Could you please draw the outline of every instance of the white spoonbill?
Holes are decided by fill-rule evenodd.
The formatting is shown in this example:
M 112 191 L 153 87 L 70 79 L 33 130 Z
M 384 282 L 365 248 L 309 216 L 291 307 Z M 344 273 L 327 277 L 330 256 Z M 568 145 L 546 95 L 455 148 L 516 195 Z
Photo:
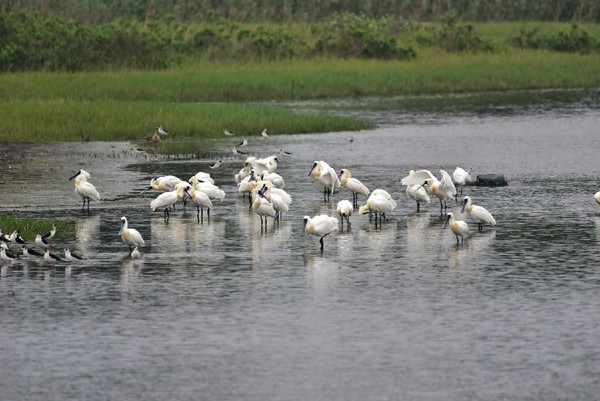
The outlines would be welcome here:
M 171 206 L 174 206 L 177 201 L 182 199 L 179 196 L 179 192 L 176 188 L 175 190 L 163 193 L 158 196 L 158 197 L 151 201 L 150 206 L 153 211 L 160 208 L 164 208 L 164 220 L 167 224 L 170 217 L 170 213 L 169 210 Z
M 351 223 L 349 219 L 353 211 L 353 204 L 348 200 L 342 200 L 338 202 L 337 207 L 336 209 L 340 217 L 341 221 L 341 226 L 343 230 L 344 219 L 346 219 L 347 223 L 347 227 L 350 228 L 351 224 Z
M 121 228 L 118 234 L 121 236 L 122 240 L 129 248 L 131 254 L 133 247 L 144 246 L 145 244 L 144 240 L 138 230 L 128 227 L 128 222 L 127 218 L 123 216 L 121 219 Z
M 176 185 L 182 181 L 181 179 L 175 176 L 171 175 L 166 175 L 168 176 L 163 176 L 154 178 L 150 181 L 150 185 L 147 189 L 142 192 L 143 194 L 146 190 L 153 189 L 161 192 L 165 192 L 174 190 Z
M 272 173 L 264 172 L 263 173 L 260 178 L 264 181 L 270 181 L 273 185 L 273 187 L 281 189 L 285 187 L 285 182 L 282 176 L 276 173 Z
M 460 167 L 456 167 L 452 175 L 452 179 L 455 186 L 460 186 L 461 191 L 460 192 L 462 196 L 463 192 L 463 187 L 468 183 L 472 182 L 472 177 L 471 179 L 470 173 L 472 170 L 471 168 L 467 171 Z
M 483 223 L 488 224 L 492 226 L 496 226 L 496 221 L 490 212 L 486 209 L 473 203 L 470 196 L 465 196 L 461 212 L 467 212 L 472 219 L 478 224 L 478 230 L 481 231 L 483 230 Z
M 196 191 L 201 191 L 207 194 L 211 200 L 219 200 L 221 203 L 225 197 L 225 192 L 215 185 L 209 182 L 206 182 L 202 180 L 198 180 L 196 177 L 192 177 L 189 182 Z
M 137 246 L 135 246 L 133 250 L 132 250 L 130 255 L 131 259 L 136 260 L 141 259 L 141 254 Z
M 334 169 L 329 166 L 329 164 L 324 161 L 320 160 L 321 161 L 315 161 L 308 175 L 319 181 L 323 186 L 323 190 L 324 202 L 329 201 L 330 195 L 334 193 L 335 189 L 340 188 L 341 184 L 337 174 Z
M 464 246 L 464 237 L 469 235 L 469 228 L 466 222 L 456 219 L 454 213 L 448 212 L 443 228 L 445 228 L 450 225 L 451 230 L 456 237 L 457 245 L 458 247 L 459 243 L 459 238 L 460 236 L 460 241 Z
M 338 219 L 324 214 L 313 217 L 304 216 L 304 233 L 320 237 L 321 253 L 324 249 L 324 244 L 323 239 L 332 232 L 338 230 L 338 226 L 339 222 Z
M 353 205 L 357 205 L 358 201 L 358 194 L 361 194 L 367 196 L 371 193 L 369 190 L 362 182 L 357 179 L 352 177 L 349 170 L 344 168 L 341 171 L 339 176 L 341 184 L 345 186 L 352 191 L 353 199 Z
M 261 232 L 264 226 L 265 232 L 267 229 L 267 217 L 271 217 L 275 219 L 277 213 L 274 208 L 272 204 L 268 201 L 262 191 L 263 190 L 255 189 L 252 192 L 253 200 L 252 205 L 252 209 L 255 213 L 259 215 L 261 220 Z M 264 224 L 263 221 L 263 216 L 264 218 Z
M 84 170 L 80 170 L 78 173 L 69 178 L 69 180 L 75 179 L 75 191 L 83 200 L 82 210 L 84 210 L 86 202 L 87 200 L 87 210 L 89 214 L 90 201 L 93 200 L 96 202 L 100 202 L 100 195 L 95 186 L 86 180 L 92 176 L 88 172 Z
M 454 200 L 456 195 L 456 189 L 449 174 L 444 170 L 440 170 L 441 178 L 439 181 L 429 170 L 416 170 L 418 171 L 411 170 L 408 176 L 403 178 L 401 181 L 402 185 L 418 184 L 426 187 L 430 195 L 434 195 L 438 197 L 440 201 L 440 213 L 443 214 L 443 210 L 447 208 L 447 200 Z
M 197 191 L 188 183 L 184 190 L 188 196 L 193 205 L 197 206 L 197 216 L 198 222 L 203 221 L 203 209 L 206 208 L 207 210 L 207 218 L 210 218 L 210 210 L 213 205 L 208 195 L 201 191 Z
M 366 204 L 359 208 L 359 214 L 361 215 L 372 212 L 375 213 L 375 221 L 377 224 L 378 218 L 380 223 L 384 217 L 388 213 L 392 212 L 395 208 L 396 202 L 392 199 L 387 197 L 381 192 L 375 195 L 372 194 L 367 200 Z
M 211 176 L 210 173 L 199 171 L 194 176 L 190 177 L 190 179 L 194 177 L 198 180 L 203 182 L 207 182 L 211 184 L 214 184 L 214 180 Z M 175 187 L 178 183 L 172 188 L 175 189 Z M 189 179 L 188 182 L 190 182 Z
M 406 193 L 408 197 L 416 201 L 417 207 L 417 213 L 420 213 L 420 202 L 430 203 L 431 200 L 425 188 L 421 185 L 414 184 L 410 184 L 406 186 Z
M 281 219 L 283 212 L 289 212 L 289 206 L 291 203 L 291 196 L 283 190 L 279 188 L 274 188 L 271 182 L 265 181 L 261 187 L 260 191 L 264 196 L 271 204 L 276 213 L 275 219 L 278 221 Z

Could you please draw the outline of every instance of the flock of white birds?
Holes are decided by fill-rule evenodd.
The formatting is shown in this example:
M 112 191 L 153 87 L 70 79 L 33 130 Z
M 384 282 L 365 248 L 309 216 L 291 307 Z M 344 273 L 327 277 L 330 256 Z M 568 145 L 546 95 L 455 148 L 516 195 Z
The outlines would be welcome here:
M 321 253 L 324 249 L 324 238 L 346 224 L 349 229 L 351 225 L 350 217 L 356 209 L 359 215 L 369 214 L 369 221 L 374 220 L 376 225 L 381 224 L 398 205 L 388 191 L 379 188 L 371 191 L 346 168 L 341 169 L 339 176 L 329 164 L 321 159 L 313 163 L 308 175 L 321 184 L 323 189 L 323 200 L 328 203 L 332 194 L 344 187 L 351 192 L 353 198 L 339 201 L 336 210 L 337 216 L 322 214 L 315 216 L 304 216 L 304 233 L 319 237 Z M 250 209 L 261 219 L 261 230 L 267 230 L 267 218 L 280 221 L 282 214 L 288 212 L 293 199 L 285 190 L 285 180 L 277 171 L 279 165 L 278 155 L 263 158 L 246 157 L 243 166 L 234 177 L 239 193 L 248 197 Z M 226 193 L 218 187 L 209 173 L 200 171 L 185 181 L 171 174 L 151 179 L 149 187 L 143 191 L 154 190 L 161 193 L 149 203 L 152 211 L 162 210 L 166 224 L 169 220 L 171 211 L 175 209 L 177 203 L 190 204 L 197 208 L 197 223 L 203 222 L 205 210 L 208 219 L 214 201 L 222 202 Z M 419 212 L 422 203 L 430 203 L 432 197 L 438 197 L 440 204 L 440 212 L 445 218 L 444 228 L 449 226 L 459 247 L 469 235 L 469 225 L 451 212 L 447 212 L 447 202 L 457 200 L 457 188 L 471 183 L 470 171 L 457 167 L 452 176 L 442 169 L 438 180 L 429 170 L 412 170 L 400 181 L 406 188 L 407 197 L 415 201 Z M 36 244 L 45 250 L 42 254 L 26 246 L 16 231 L 5 237 L 0 229 L 0 260 L 13 260 L 19 256 L 10 251 L 6 244 L 12 242 L 22 244 L 22 254 L 28 256 L 38 256 L 53 264 L 64 260 L 50 252 L 47 240 L 53 237 L 56 231 L 56 225 L 52 231 L 43 236 L 37 235 Z M 95 186 L 90 182 L 91 174 L 82 169 L 69 179 L 74 180 L 75 192 L 82 200 L 82 210 L 89 210 L 91 201 L 99 202 L 101 197 Z M 132 259 L 141 259 L 140 248 L 146 244 L 140 232 L 130 227 L 126 217 L 122 217 L 120 234 L 123 243 L 127 245 Z M 493 226 L 497 223 L 491 213 L 483 207 L 474 204 L 470 196 L 464 196 L 462 209 L 477 225 L 480 232 L 486 224 Z M 239 151 L 249 142 L 244 139 L 232 148 L 234 154 L 247 156 L 247 152 Z M 65 260 L 75 260 L 81 258 L 65 248 Z M 288 156 L 292 153 L 280 149 L 279 156 Z M 216 170 L 222 163 L 218 161 L 209 167 Z M 158 131 L 161 135 L 170 135 L 159 126 Z M 261 134 L 263 139 L 269 138 L 266 128 Z M 225 136 L 232 137 L 234 133 L 224 129 Z M 600 204 L 600 191 L 594 197 Z M 359 205 L 359 197 L 365 198 L 364 204 Z

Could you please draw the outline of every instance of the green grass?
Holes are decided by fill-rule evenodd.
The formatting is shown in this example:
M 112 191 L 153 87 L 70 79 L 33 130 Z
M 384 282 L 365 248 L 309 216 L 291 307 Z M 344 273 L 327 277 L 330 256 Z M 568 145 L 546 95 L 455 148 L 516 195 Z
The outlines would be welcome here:
M 52 229 L 52 224 L 57 224 L 57 233 L 55 238 L 63 238 L 73 233 L 74 231 L 74 224 L 61 221 L 58 221 L 25 217 L 10 215 L 12 216 L 0 214 L 0 227 L 5 235 L 10 235 L 14 230 L 18 230 L 19 234 L 23 237 L 28 244 L 33 244 L 37 234 L 43 235 Z
M 161 125 L 178 137 L 209 138 L 222 136 L 223 127 L 245 135 L 256 134 L 266 127 L 274 134 L 318 132 L 366 129 L 370 124 L 351 119 L 319 115 L 301 115 L 265 102 L 316 99 L 401 96 L 537 89 L 599 87 L 600 83 L 600 53 L 581 54 L 563 53 L 540 50 L 519 50 L 507 47 L 504 51 L 493 53 L 446 53 L 436 49 L 422 48 L 416 60 L 402 61 L 318 59 L 274 62 L 252 62 L 244 63 L 195 61 L 180 67 L 159 71 L 121 71 L 74 73 L 26 73 L 0 74 L 0 113 L 3 117 L 0 141 L 29 142 L 78 141 L 83 134 L 89 134 L 92 140 L 140 140 Z M 517 33 L 521 27 L 532 28 L 537 23 L 476 24 L 477 30 L 499 42 Z M 543 29 L 554 30 L 565 29 L 568 24 L 540 24 Z M 600 36 L 600 28 L 595 25 L 584 25 L 592 34 Z
M 321 132 L 365 129 L 371 126 L 359 120 L 329 116 L 297 114 L 285 109 L 254 105 L 186 103 L 147 101 L 121 101 L 107 100 L 87 101 L 42 99 L 44 100 L 16 100 L 0 103 L 0 114 L 6 118 L 0 139 L 22 142 L 80 141 L 83 135 L 89 135 L 91 140 L 107 141 L 124 140 L 143 140 L 144 136 L 151 135 L 155 132 L 157 126 L 161 125 L 170 131 L 172 139 L 223 137 L 223 129 L 227 128 L 242 135 L 259 134 L 266 126 L 272 134 Z M 10 133 L 10 137 L 2 137 Z

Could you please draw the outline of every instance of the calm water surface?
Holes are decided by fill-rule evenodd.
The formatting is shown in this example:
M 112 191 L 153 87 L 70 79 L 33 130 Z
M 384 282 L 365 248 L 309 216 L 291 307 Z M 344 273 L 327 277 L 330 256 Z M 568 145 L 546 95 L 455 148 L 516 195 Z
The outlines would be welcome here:
M 382 125 L 375 131 L 352 133 L 354 143 L 346 142 L 347 133 L 250 138 L 249 153 L 262 156 L 289 149 L 279 171 L 294 202 L 282 222 L 261 233 L 259 218 L 248 210 L 247 202 L 238 195 L 232 178 L 244 163 L 229 153 L 229 142 L 220 142 L 194 151 L 207 156 L 197 160 L 167 160 L 145 156 L 131 149 L 136 145 L 89 143 L 29 147 L 2 151 L 1 197 L 4 213 L 18 208 L 22 215 L 75 221 L 75 235 L 57 236 L 54 247 L 57 252 L 67 245 L 86 257 L 85 262 L 53 267 L 36 261 L 2 264 L 0 279 L 0 383 L 1 400 L 120 400 L 128 399 L 291 400 L 593 400 L 600 394 L 600 208 L 592 197 L 600 188 L 599 142 L 600 110 L 596 104 L 572 104 L 538 108 L 513 106 L 509 113 L 441 113 L 406 117 L 401 110 L 367 114 Z M 456 166 L 473 169 L 473 174 L 500 173 L 510 182 L 506 188 L 466 187 L 464 192 L 495 215 L 498 225 L 479 234 L 471 224 L 472 236 L 459 248 L 449 230 L 442 230 L 438 204 L 432 203 L 419 214 L 398 181 L 412 168 L 453 171 Z M 334 212 L 336 201 L 352 196 L 342 189 L 327 204 L 322 201 L 321 187 L 307 176 L 314 160 L 324 159 L 338 171 L 345 166 L 368 187 L 387 189 L 400 204 L 387 222 L 377 228 L 364 216 L 352 215 L 352 228 L 325 238 L 325 253 L 319 253 L 318 238 L 302 236 L 302 216 Z M 139 194 L 154 176 L 172 174 L 185 178 L 204 170 L 217 156 L 224 160 L 222 168 L 211 172 L 227 196 L 223 204 L 215 203 L 210 220 L 198 225 L 193 209 L 174 211 L 168 224 L 148 206 L 155 193 Z M 82 167 L 90 172 L 105 201 L 91 206 L 91 215 L 82 214 L 69 177 Z M 133 264 L 118 234 L 122 215 L 146 238 L 142 261 Z

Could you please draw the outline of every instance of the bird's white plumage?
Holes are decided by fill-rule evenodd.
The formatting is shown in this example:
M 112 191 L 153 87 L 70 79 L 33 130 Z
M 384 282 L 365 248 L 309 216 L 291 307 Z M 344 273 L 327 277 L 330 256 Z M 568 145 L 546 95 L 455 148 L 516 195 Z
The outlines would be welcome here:
M 461 242 L 464 242 L 464 237 L 467 237 L 469 234 L 469 228 L 466 222 L 461 220 L 457 220 L 453 212 L 448 212 L 446 220 L 444 227 L 448 225 L 450 226 L 451 230 L 455 236 L 458 244 L 459 242 L 459 237 Z
M 121 220 L 122 225 L 119 234 L 121 237 L 123 242 L 130 247 L 130 249 L 136 246 L 144 246 L 145 242 L 142 236 L 139 231 L 133 228 L 128 228 L 128 221 L 126 217 L 122 217 Z
M 493 216 L 488 210 L 483 207 L 474 204 L 470 196 L 465 196 L 464 199 L 462 211 L 466 211 L 471 218 L 478 224 L 488 224 L 494 226 L 496 225 L 496 221 Z

